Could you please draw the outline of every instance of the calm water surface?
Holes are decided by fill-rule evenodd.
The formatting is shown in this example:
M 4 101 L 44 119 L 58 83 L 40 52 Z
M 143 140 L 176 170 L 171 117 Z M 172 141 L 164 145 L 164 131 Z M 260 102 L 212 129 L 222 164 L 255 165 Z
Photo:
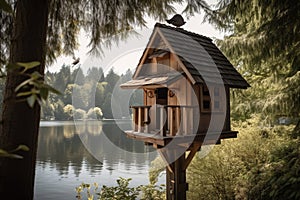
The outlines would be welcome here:
M 131 186 L 136 186 L 142 184 L 148 184 L 148 171 L 150 163 L 157 155 L 153 149 L 144 145 L 144 143 L 128 139 L 122 131 L 131 129 L 129 121 L 118 122 L 118 126 L 114 121 L 90 121 L 86 122 L 49 122 L 41 122 L 36 166 L 35 187 L 35 200 L 42 200 L 52 199 L 63 200 L 76 199 L 75 188 L 83 182 L 88 183 L 92 183 L 96 182 L 102 185 L 104 184 L 109 186 L 116 185 L 116 181 L 119 177 L 132 178 Z

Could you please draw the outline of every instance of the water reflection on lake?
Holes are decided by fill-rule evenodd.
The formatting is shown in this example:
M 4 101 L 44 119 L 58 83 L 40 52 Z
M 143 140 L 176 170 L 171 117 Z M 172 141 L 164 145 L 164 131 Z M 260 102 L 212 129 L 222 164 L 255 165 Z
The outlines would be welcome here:
M 118 177 L 132 178 L 132 186 L 148 183 L 148 170 L 150 162 L 157 156 L 155 151 L 151 148 L 146 146 L 141 142 L 135 141 L 127 138 L 121 130 L 131 129 L 129 121 L 118 122 L 119 127 L 112 121 L 89 121 L 87 122 L 78 122 L 75 127 L 74 122 L 41 122 L 36 166 L 35 189 L 35 199 L 76 199 L 75 187 L 79 185 L 83 182 L 90 183 L 96 182 L 100 184 L 113 185 Z

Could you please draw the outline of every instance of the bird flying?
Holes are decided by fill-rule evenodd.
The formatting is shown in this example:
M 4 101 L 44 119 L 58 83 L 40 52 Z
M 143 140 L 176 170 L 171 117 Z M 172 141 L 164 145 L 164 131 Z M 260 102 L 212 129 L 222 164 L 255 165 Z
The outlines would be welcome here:
M 80 58 L 78 57 L 77 59 L 74 55 L 72 65 L 75 65 L 79 63 L 80 62 Z

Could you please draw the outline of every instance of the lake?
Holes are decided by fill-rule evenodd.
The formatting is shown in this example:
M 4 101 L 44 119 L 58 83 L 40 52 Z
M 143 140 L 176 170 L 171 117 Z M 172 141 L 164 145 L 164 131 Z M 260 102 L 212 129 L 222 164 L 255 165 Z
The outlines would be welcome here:
M 111 186 L 116 185 L 116 181 L 119 177 L 132 178 L 131 186 L 135 186 L 143 184 L 148 184 L 148 173 L 150 162 L 158 156 L 153 148 L 145 145 L 141 142 L 126 138 L 126 136 L 122 131 L 131 129 L 131 122 L 127 120 L 117 121 L 98 121 L 60 122 L 55 121 L 41 122 L 36 165 L 35 186 L 35 200 L 60 199 L 76 199 L 75 187 L 79 186 L 82 183 L 92 183 L 97 182 L 100 186 L 103 185 Z M 158 182 L 164 182 L 164 179 Z

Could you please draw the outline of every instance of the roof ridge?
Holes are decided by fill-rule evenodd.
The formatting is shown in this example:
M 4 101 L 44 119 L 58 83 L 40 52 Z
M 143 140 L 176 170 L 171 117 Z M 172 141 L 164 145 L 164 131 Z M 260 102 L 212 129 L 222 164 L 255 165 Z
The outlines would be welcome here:
M 211 38 L 197 33 L 185 30 L 182 28 L 177 28 L 169 26 L 165 24 L 159 23 L 157 22 L 154 27 L 158 27 L 170 29 L 178 32 L 182 32 L 181 33 L 193 36 L 200 37 L 207 40 L 212 41 L 214 41 Z

